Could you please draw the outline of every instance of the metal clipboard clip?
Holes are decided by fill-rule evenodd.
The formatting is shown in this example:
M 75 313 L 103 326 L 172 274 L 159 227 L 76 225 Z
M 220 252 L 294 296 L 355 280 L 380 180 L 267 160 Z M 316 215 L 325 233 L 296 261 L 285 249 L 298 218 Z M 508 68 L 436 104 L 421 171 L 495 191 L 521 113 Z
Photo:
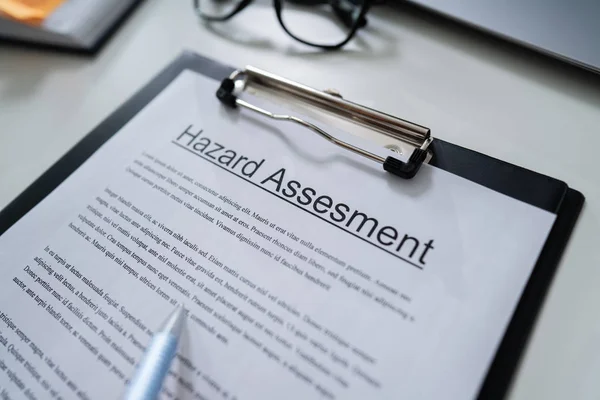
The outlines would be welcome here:
M 232 108 L 243 107 L 273 119 L 293 122 L 303 126 L 338 146 L 353 152 L 383 165 L 383 170 L 405 179 L 410 179 L 414 177 L 423 163 L 428 161 L 432 156 L 429 147 L 433 140 L 428 128 L 346 100 L 337 94 L 331 92 L 317 90 L 251 66 L 247 66 L 243 69 L 234 71 L 229 77 L 224 79 L 216 94 L 218 99 L 226 106 Z M 412 148 L 412 152 L 407 162 L 391 155 L 384 157 L 335 137 L 314 124 L 292 115 L 275 114 L 239 98 L 239 94 L 251 86 L 276 92 L 325 110 L 337 116 L 359 124 L 406 144 Z

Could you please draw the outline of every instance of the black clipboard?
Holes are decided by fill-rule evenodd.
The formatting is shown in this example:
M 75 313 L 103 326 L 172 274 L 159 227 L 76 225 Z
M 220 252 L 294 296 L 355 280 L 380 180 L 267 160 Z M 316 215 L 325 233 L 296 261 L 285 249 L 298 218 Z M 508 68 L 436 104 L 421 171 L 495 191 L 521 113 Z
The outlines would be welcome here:
M 478 399 L 499 399 L 505 396 L 559 262 L 583 205 L 584 197 L 581 193 L 568 187 L 566 183 L 436 138 L 428 149 L 433 155 L 430 164 L 509 196 L 558 215 L 532 272 L 522 295 L 479 391 Z M 235 69 L 191 52 L 185 52 L 169 65 L 156 77 L 78 143 L 4 209 L 0 213 L 0 236 L 48 195 L 64 180 L 176 78 L 182 71 L 191 70 L 219 81 L 234 73 Z

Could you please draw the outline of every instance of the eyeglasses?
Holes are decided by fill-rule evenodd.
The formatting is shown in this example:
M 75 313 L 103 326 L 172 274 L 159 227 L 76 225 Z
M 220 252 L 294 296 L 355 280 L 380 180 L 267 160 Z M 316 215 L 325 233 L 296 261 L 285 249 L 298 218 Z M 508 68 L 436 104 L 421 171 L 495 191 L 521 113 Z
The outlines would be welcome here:
M 374 0 L 273 0 L 273 4 L 279 22 L 285 31 L 296 40 L 308 45 L 325 49 L 339 49 L 351 40 L 359 28 L 365 27 L 367 21 L 365 16 Z M 198 16 L 206 21 L 220 22 L 228 20 L 246 8 L 254 0 L 193 0 L 193 5 Z

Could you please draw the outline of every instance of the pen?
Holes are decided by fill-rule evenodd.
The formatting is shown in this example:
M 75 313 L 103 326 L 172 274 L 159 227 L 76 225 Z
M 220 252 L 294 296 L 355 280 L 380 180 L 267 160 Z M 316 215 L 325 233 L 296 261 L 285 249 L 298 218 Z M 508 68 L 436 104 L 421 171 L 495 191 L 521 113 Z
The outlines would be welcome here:
M 125 400 L 152 400 L 157 398 L 162 386 L 165 377 L 169 369 L 176 352 L 179 339 L 182 331 L 185 314 L 182 306 L 178 305 L 154 335 L 150 344 L 146 350 L 146 352 L 136 371 L 134 376 L 130 382 L 124 397 Z

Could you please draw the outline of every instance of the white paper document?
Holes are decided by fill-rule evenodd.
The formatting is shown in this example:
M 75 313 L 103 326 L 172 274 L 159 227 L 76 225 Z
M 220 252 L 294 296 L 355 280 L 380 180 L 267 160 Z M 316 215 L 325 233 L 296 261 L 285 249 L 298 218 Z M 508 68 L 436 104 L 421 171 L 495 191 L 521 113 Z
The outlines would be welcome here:
M 270 120 L 246 110 L 226 110 L 213 95 L 219 83 L 186 70 L 43 201 L 0 237 L 0 390 L 2 399 L 112 399 L 121 396 L 154 331 L 178 303 L 187 309 L 184 336 L 161 395 L 165 399 L 469 399 L 477 393 L 556 216 L 428 165 L 412 180 L 401 180 L 384 172 L 378 164 L 341 150 L 300 126 Z

